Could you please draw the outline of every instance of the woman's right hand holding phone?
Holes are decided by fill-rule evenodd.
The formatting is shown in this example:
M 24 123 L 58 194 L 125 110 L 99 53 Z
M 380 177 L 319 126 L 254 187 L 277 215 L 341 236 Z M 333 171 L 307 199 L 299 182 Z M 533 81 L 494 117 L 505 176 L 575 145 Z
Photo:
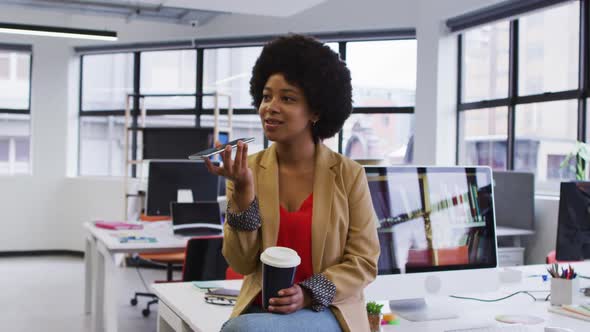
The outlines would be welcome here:
M 237 145 L 237 150 L 235 160 L 232 160 L 232 146 L 226 146 L 224 151 L 220 153 L 223 163 L 221 166 L 215 166 L 208 158 L 204 159 L 209 172 L 216 175 L 224 177 L 233 182 L 234 186 L 233 199 L 236 204 L 239 211 L 244 211 L 255 198 L 253 175 L 251 169 L 248 167 L 247 158 L 248 145 L 240 140 Z M 222 144 L 216 142 L 216 148 Z

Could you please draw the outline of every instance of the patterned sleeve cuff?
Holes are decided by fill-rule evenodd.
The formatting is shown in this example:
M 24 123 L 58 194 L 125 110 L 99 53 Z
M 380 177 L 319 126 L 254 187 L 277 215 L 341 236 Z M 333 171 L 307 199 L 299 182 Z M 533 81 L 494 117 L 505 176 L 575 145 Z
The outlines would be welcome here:
M 336 292 L 336 288 L 335 284 L 322 274 L 316 274 L 311 277 L 299 283 L 300 286 L 304 288 L 310 292 L 312 298 L 312 302 L 311 307 L 315 312 L 322 311 L 331 304 L 335 296 Z
M 258 229 L 261 224 L 261 220 L 259 210 L 259 206 L 257 196 L 255 198 L 246 210 L 238 213 L 234 213 L 230 212 L 230 200 L 228 203 L 226 214 L 227 223 L 232 227 L 238 230 L 243 231 L 254 231 Z

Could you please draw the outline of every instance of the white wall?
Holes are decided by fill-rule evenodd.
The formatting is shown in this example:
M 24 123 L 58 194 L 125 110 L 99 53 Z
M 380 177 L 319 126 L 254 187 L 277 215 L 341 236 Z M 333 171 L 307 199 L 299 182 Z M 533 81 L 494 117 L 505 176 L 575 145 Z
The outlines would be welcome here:
M 121 43 L 141 41 L 159 41 L 192 38 L 275 34 L 287 32 L 330 32 L 348 30 L 386 29 L 416 27 L 417 31 L 418 51 L 418 62 L 416 101 L 416 120 L 415 161 L 422 164 L 453 164 L 455 152 L 456 37 L 448 34 L 444 26 L 445 19 L 501 0 L 448 0 L 442 1 L 420 0 L 331 0 L 289 18 L 277 18 L 247 15 L 225 15 L 218 17 L 205 26 L 195 28 L 170 24 L 160 24 L 143 21 L 127 23 L 123 20 L 18 9 L 0 4 L 0 21 L 115 30 L 119 33 Z M 0 177 L 0 200 L 3 212 L 2 225 L 4 241 L 0 242 L 0 250 L 66 249 L 83 250 L 81 223 L 95 219 L 117 219 L 123 216 L 123 192 L 121 179 L 81 178 L 68 178 L 76 164 L 78 79 L 77 58 L 71 47 L 90 44 L 82 41 L 51 38 L 18 37 L 0 34 L 0 42 L 33 44 L 32 119 L 32 146 L 33 176 Z M 543 216 L 536 224 L 545 223 L 552 229 L 551 221 L 556 222 L 556 207 L 551 203 L 537 205 L 538 216 Z M 532 243 L 528 261 L 537 261 L 546 254 L 543 243 Z
M 98 218 L 118 219 L 123 217 L 123 189 L 121 179 L 79 178 L 67 178 L 68 174 L 75 174 L 77 143 L 79 61 L 72 47 L 90 43 L 79 40 L 0 34 L 0 43 L 12 43 L 29 44 L 33 46 L 31 113 L 31 131 L 32 135 L 31 154 L 33 172 L 31 176 L 0 177 L 0 205 L 3 213 L 0 223 L 4 240 L 0 242 L 0 251 L 58 249 L 83 250 L 82 222 Z M 192 37 L 195 30 L 191 27 L 141 22 L 126 23 L 122 20 L 60 14 L 51 12 L 16 9 L 10 6 L 0 5 L 0 21 L 9 22 L 97 29 L 110 29 L 119 31 L 120 42 L 131 42 L 151 40 L 173 40 Z

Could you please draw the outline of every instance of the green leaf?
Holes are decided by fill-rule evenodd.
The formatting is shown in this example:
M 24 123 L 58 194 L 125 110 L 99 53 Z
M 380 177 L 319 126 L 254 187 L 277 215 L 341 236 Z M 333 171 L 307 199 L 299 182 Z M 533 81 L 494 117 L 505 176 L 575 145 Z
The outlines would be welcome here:
M 380 314 L 383 306 L 383 304 L 377 304 L 377 303 L 373 301 L 366 303 L 366 309 L 369 314 Z

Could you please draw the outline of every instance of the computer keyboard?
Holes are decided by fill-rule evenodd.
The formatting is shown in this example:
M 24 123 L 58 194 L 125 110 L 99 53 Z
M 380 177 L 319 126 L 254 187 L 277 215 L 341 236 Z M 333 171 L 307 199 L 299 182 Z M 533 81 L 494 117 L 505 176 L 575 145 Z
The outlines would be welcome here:
M 459 329 L 447 330 L 444 332 L 528 332 L 532 331 L 527 326 L 523 325 L 503 325 L 501 326 L 491 326 L 483 327 L 465 328 Z

